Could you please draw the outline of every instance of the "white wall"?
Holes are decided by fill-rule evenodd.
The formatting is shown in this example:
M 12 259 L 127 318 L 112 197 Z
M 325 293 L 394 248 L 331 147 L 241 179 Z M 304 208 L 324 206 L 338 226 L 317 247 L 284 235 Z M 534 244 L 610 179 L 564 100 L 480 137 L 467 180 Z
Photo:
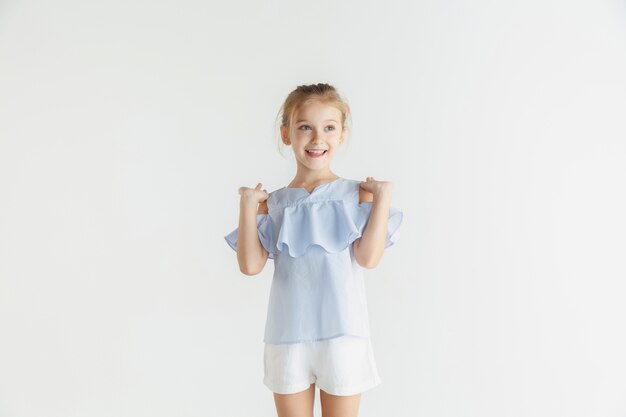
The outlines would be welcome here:
M 626 412 L 625 255 L 626 99 L 626 8 L 621 1 L 473 1 L 338 2 L 74 1 L 3 1 L 0 5 L 0 417 L 59 416 L 275 416 L 272 394 L 262 383 L 262 337 L 273 264 L 253 279 L 239 273 L 234 252 L 222 238 L 238 224 L 238 187 L 262 182 L 269 191 L 286 185 L 294 175 L 294 162 L 278 155 L 275 117 L 285 95 L 299 84 L 328 82 L 336 86 L 352 105 L 354 126 L 350 145 L 332 162 L 335 173 L 358 180 L 370 175 L 396 183 L 393 205 L 405 212 L 400 239 L 375 270 L 366 271 L 373 342 L 382 385 L 363 394 L 360 416 L 495 416 L 624 416 Z

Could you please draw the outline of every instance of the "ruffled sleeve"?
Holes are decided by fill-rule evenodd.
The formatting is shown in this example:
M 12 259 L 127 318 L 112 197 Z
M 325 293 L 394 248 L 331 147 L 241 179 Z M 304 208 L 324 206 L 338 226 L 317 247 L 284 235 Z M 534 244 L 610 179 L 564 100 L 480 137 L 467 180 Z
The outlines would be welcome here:
M 257 228 L 260 241 L 262 245 L 268 253 L 268 259 L 274 259 L 274 254 L 276 253 L 275 242 L 276 241 L 275 236 L 274 228 L 269 214 L 257 214 L 256 216 Z M 238 227 L 224 237 L 229 246 L 236 252 L 238 235 Z
M 398 229 L 403 219 L 403 212 L 394 207 L 390 207 L 389 211 L 387 227 L 387 233 L 386 237 L 385 248 L 392 246 L 397 241 L 399 237 Z M 354 221 L 358 229 L 361 236 L 367 224 L 372 208 L 372 202 L 364 202 L 357 204 L 357 210 L 354 217 Z

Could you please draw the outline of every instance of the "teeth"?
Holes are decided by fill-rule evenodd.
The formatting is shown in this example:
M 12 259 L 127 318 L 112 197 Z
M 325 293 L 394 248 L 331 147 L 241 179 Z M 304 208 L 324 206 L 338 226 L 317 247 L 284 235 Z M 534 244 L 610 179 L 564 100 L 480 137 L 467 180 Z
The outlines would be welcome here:
M 307 150 L 307 152 L 316 154 L 320 154 L 326 152 L 323 150 L 314 151 L 312 150 Z

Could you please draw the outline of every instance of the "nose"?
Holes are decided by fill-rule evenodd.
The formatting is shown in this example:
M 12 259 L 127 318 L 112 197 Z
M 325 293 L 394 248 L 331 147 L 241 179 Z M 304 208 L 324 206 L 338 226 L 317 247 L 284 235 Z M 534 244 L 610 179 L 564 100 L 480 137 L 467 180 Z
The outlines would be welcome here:
M 312 141 L 315 142 L 321 142 L 321 137 L 322 139 L 323 132 L 317 129 L 314 129 L 312 137 Z
M 320 143 L 322 142 L 321 137 L 322 136 L 318 133 L 314 133 L 311 139 L 311 143 L 316 144 Z

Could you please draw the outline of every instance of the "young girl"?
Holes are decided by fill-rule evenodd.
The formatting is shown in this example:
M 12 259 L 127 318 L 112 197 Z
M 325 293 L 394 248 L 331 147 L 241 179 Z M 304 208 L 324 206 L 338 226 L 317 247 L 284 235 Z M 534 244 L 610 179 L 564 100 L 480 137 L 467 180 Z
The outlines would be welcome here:
M 260 182 L 255 188 L 239 187 L 240 205 L 239 227 L 224 237 L 236 252 L 240 270 L 247 275 L 259 274 L 269 258 L 273 260 L 275 268 L 270 292 L 264 339 L 264 383 L 273 393 L 279 417 L 312 416 L 316 384 L 319 389 L 323 416 L 358 416 L 360 393 L 380 383 L 370 340 L 368 312 L 362 269 L 376 267 L 385 251 L 397 238 L 403 214 L 391 205 L 393 186 L 391 182 L 375 180 L 372 176 L 363 181 L 339 177 L 330 169 L 330 161 L 343 143 L 349 109 L 334 87 L 327 84 L 301 85 L 289 94 L 282 107 L 281 137 L 284 144 L 291 145 L 297 164 L 295 176 L 289 185 L 267 193 Z

